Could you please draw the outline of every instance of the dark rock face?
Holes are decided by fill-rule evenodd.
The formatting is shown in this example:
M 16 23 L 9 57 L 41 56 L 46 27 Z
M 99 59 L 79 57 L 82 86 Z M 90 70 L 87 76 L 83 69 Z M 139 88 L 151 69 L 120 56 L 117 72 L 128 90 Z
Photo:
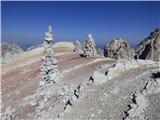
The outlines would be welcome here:
M 137 54 L 140 59 L 148 59 L 157 61 L 160 60 L 160 28 L 156 29 L 154 30 L 156 31 L 151 32 L 151 34 L 146 38 L 137 46 L 136 51 Z
M 104 55 L 105 57 L 109 57 L 115 59 L 125 59 L 132 58 L 130 59 L 134 58 L 134 56 L 133 58 L 134 54 L 133 50 L 129 48 L 129 46 L 127 42 L 121 39 L 113 39 L 110 43 L 105 46 L 104 51 Z
M 5 60 L 3 59 L 7 59 L 14 55 L 21 53 L 24 51 L 21 47 L 16 44 L 12 43 L 4 42 L 2 43 L 1 44 L 1 54 L 2 62 Z

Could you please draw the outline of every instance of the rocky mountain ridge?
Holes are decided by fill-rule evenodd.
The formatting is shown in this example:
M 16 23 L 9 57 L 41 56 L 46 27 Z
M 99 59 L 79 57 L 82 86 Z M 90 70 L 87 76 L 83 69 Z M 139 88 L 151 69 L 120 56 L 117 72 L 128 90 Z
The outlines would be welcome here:
M 140 43 L 136 48 L 136 52 L 140 59 L 148 59 L 157 61 L 160 60 L 160 28 L 155 29 L 152 33 L 151 31 L 150 35 L 141 42 Z
M 6 61 L 4 60 L 6 60 L 13 56 L 21 53 L 24 52 L 24 49 L 19 46 L 18 45 L 14 43 L 2 42 L 1 45 L 1 55 L 2 63 Z

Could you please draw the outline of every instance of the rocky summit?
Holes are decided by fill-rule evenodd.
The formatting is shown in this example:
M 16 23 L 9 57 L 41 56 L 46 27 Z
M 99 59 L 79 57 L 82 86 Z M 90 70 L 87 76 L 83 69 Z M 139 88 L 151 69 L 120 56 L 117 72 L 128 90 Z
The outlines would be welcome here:
M 95 42 L 92 35 L 88 35 L 83 48 L 83 44 L 78 42 L 75 45 L 70 42 L 64 42 L 54 43 L 54 38 L 51 25 L 48 30 L 45 34 L 43 47 L 40 46 L 12 57 L 12 60 L 8 61 L 2 65 L 2 110 L 1 119 L 4 120 L 76 120 L 74 119 L 83 120 L 90 120 L 88 119 L 97 120 L 159 120 L 160 106 L 160 72 L 159 70 L 160 66 L 159 61 L 137 59 L 133 59 L 134 55 L 127 42 L 121 39 L 115 39 L 105 46 L 105 57 L 101 55 L 97 51 Z M 81 56 L 81 49 L 84 56 Z
M 128 42 L 120 38 L 118 39 L 113 39 L 110 43 L 105 46 L 104 51 L 104 55 L 105 57 L 109 57 L 115 59 L 122 59 L 133 58 L 134 54 L 133 50 L 131 49 L 130 48 L 128 43 L 126 43 Z
M 137 54 L 140 59 L 148 59 L 157 61 L 160 60 L 160 28 L 155 29 L 152 33 L 151 31 L 150 35 L 146 38 L 137 46 L 136 51 Z

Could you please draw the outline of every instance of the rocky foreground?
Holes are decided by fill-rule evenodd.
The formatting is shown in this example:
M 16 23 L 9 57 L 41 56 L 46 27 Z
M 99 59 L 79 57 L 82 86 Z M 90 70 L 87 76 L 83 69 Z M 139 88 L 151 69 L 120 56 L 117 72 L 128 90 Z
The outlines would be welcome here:
M 33 119 L 42 119 L 40 120 L 53 119 L 95 119 L 118 120 L 127 119 L 136 120 L 145 120 L 150 119 L 156 120 L 160 119 L 159 112 L 160 114 L 160 76 L 159 69 L 160 65 L 159 62 L 154 62 L 150 60 L 114 60 L 109 58 L 105 58 L 101 56 L 97 56 L 89 58 L 80 57 L 78 53 L 72 52 L 74 48 L 73 44 L 64 45 L 60 44 L 54 47 L 55 55 L 56 59 L 59 61 L 58 68 L 63 76 L 62 80 L 58 83 L 54 84 L 47 84 L 43 87 L 39 87 L 39 76 L 42 56 L 44 56 L 43 52 L 43 48 L 39 47 L 23 53 L 16 57 L 12 60 L 2 65 L 2 119 L 6 120 Z

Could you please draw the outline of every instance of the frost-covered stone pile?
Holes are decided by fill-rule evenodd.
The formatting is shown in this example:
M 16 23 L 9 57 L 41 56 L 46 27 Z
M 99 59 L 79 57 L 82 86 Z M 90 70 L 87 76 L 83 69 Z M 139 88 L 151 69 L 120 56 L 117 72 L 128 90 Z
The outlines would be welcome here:
M 63 116 L 64 112 L 68 111 L 73 105 L 80 96 L 81 92 L 87 87 L 88 80 L 87 82 L 80 83 L 77 85 L 72 85 L 74 84 L 68 85 L 67 85 L 61 82 L 62 83 L 57 83 L 53 84 L 47 83 L 43 86 L 38 88 L 35 94 L 31 95 L 32 96 L 28 96 L 24 99 L 26 102 L 26 104 L 30 104 L 31 106 L 35 106 L 35 114 L 30 117 L 36 119 L 34 120 L 41 119 L 50 119 L 61 118 L 59 117 Z
M 153 119 L 148 116 L 148 117 L 145 115 L 149 115 L 150 114 L 146 112 L 149 112 L 148 108 L 150 103 L 150 99 L 148 98 L 152 98 L 152 102 L 155 98 L 154 104 L 156 105 L 159 104 L 157 100 L 156 102 L 155 96 L 159 96 L 160 94 L 160 78 L 157 78 L 153 79 L 147 82 L 143 89 L 140 91 L 136 93 L 135 93 L 131 96 L 132 102 L 132 103 L 128 105 L 128 110 L 124 112 L 125 116 L 124 117 L 125 120 L 140 120 Z M 160 73 L 158 73 L 159 74 L 160 76 Z
M 128 45 L 127 41 L 124 40 L 120 38 L 118 39 L 113 39 L 110 43 L 105 46 L 104 51 L 104 55 L 105 57 L 109 57 L 115 59 L 125 59 L 132 58 L 133 60 L 134 56 L 134 53 L 132 49 L 130 49 L 129 44 Z
M 28 112 L 26 116 L 27 116 L 27 119 L 39 120 L 43 120 L 47 119 L 48 120 L 52 119 L 61 118 L 62 115 L 63 117 L 64 112 L 68 112 L 73 105 L 80 96 L 83 89 L 84 90 L 87 86 L 87 82 L 80 83 L 77 85 L 70 84 L 70 85 L 65 84 L 61 82 L 62 83 L 57 83 L 53 84 L 49 83 L 45 83 L 45 85 L 38 87 L 37 92 L 32 95 L 30 95 L 24 98 L 23 102 L 18 105 L 19 106 L 15 108 L 11 108 L 11 106 L 10 106 L 6 109 L 2 115 L 2 120 L 11 120 L 16 118 L 17 119 L 21 119 L 17 116 L 20 114 L 23 114 L 27 108 L 32 108 L 34 111 L 34 115 L 33 112 Z
M 78 41 L 74 42 L 75 48 L 74 47 L 74 52 L 81 54 L 83 53 L 83 52 L 82 48 L 83 50 L 82 46 L 83 47 L 79 41 L 77 40 Z
M 42 61 L 43 62 L 41 70 L 41 77 L 40 86 L 44 85 L 45 83 L 46 82 L 55 83 L 59 81 L 61 77 L 60 73 L 57 68 L 57 61 L 53 56 L 52 42 L 53 38 L 51 25 L 50 27 L 49 25 L 48 32 L 45 33 L 44 43 L 45 55 L 45 56 Z
M 85 87 L 86 89 L 87 84 L 85 83 L 81 83 L 77 85 L 68 85 L 61 83 L 49 84 L 51 83 L 46 83 L 46 84 L 38 88 L 35 94 L 25 97 L 23 102 L 19 104 L 20 105 L 16 108 L 11 108 L 11 106 L 8 107 L 2 115 L 2 120 L 11 120 L 16 118 L 17 120 L 19 114 L 23 114 L 27 108 L 31 108 L 34 110 L 34 114 L 33 112 L 28 112 L 26 116 L 27 116 L 27 119 L 39 120 L 43 120 L 47 119 L 47 120 L 59 118 L 62 116 L 63 116 L 64 112 L 66 112 L 70 110 L 74 103 L 80 96 L 82 89 L 83 91 Z
M 68 105 L 67 103 L 69 100 L 70 105 L 72 105 L 74 100 L 76 99 L 74 96 L 74 87 L 72 85 L 58 84 L 54 84 L 46 83 L 45 86 L 41 87 L 37 90 L 36 94 L 32 95 L 34 96 L 28 99 L 26 97 L 26 101 L 30 102 L 29 103 L 29 104 L 34 105 L 38 104 L 38 105 L 35 110 L 34 120 L 35 119 L 54 119 L 60 116 L 64 111 Z
M 83 54 L 82 55 L 82 56 L 87 57 L 91 57 L 96 56 L 97 52 L 96 49 L 96 45 L 94 40 L 91 34 L 89 34 L 86 40 Z

